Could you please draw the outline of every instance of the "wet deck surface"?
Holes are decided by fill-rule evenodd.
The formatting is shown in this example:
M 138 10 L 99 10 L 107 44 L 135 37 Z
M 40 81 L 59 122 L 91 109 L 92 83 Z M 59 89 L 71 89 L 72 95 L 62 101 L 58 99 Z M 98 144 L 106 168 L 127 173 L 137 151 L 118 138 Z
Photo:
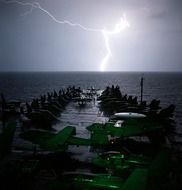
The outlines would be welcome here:
M 74 126 L 75 126 L 77 131 L 77 135 L 84 138 L 84 137 L 88 137 L 89 133 L 85 128 L 95 122 L 102 122 L 100 123 L 107 121 L 107 118 L 102 116 L 102 113 L 99 112 L 98 103 L 93 101 L 92 102 L 88 102 L 86 105 L 82 106 L 78 105 L 78 103 L 76 102 L 71 102 L 67 105 L 66 109 L 62 112 L 59 118 L 60 122 L 54 126 L 53 127 L 57 130 L 59 130 L 69 125 Z
M 105 117 L 99 112 L 98 102 L 93 100 L 94 101 L 89 102 L 85 105 L 84 106 L 80 106 L 77 102 L 71 102 L 67 105 L 66 109 L 62 112 L 59 118 L 60 122 L 53 126 L 54 128 L 55 129 L 59 131 L 60 130 L 67 126 L 72 126 L 76 127 L 76 136 L 79 137 L 86 138 L 90 138 L 90 132 L 85 128 L 88 126 L 94 123 L 95 122 L 103 123 L 109 119 Z M 72 152 L 73 153 L 73 157 L 80 160 L 81 161 L 89 161 L 96 153 L 88 146 L 78 146 L 70 145 L 68 149 L 68 151 Z

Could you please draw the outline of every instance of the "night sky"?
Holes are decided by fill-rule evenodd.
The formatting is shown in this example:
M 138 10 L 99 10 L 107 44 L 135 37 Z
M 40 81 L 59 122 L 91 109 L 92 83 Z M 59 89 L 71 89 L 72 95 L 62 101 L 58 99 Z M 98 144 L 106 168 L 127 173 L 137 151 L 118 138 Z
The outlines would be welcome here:
M 49 15 L 38 8 L 37 4 L 33 4 L 34 6 L 32 10 L 31 4 L 23 5 L 17 2 L 12 2 L 6 3 L 0 0 L 0 71 L 100 71 L 100 66 L 102 61 L 108 52 L 103 35 L 102 30 L 112 31 L 116 24 L 120 22 L 120 18 L 124 15 L 130 26 L 124 29 L 120 32 L 109 36 L 109 45 L 112 55 L 108 59 L 104 71 L 182 71 L 182 0 L 36 0 L 40 4 L 42 8 L 50 13 Z M 85 27 L 94 29 L 98 29 L 101 31 L 88 31 L 78 26 L 72 26 L 68 24 L 62 24 L 56 23 L 50 15 L 55 18 L 60 21 L 68 20 L 72 23 L 78 23 Z M 19 2 L 30 3 L 36 2 L 29 0 L 19 0 Z

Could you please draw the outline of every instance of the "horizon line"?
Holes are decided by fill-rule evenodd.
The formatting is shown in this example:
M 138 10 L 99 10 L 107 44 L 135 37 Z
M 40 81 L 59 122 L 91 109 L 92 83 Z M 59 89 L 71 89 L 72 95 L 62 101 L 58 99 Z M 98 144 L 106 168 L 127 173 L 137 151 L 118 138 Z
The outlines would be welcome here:
M 157 73 L 181 73 L 182 71 L 178 71 L 180 70 L 176 71 L 177 70 L 172 71 L 163 71 L 165 70 L 161 71 L 67 71 L 69 70 L 61 71 L 45 71 L 41 70 L 33 71 L 29 70 L 31 71 L 26 70 L 22 71 L 21 70 L 19 71 L 10 71 L 6 70 L 8 71 L 0 71 L 0 73 L 29 73 L 36 72 L 34 73 L 38 72 L 36 73 L 40 72 L 42 73 L 46 72 L 44 73 L 49 72 L 53 72 L 57 73 L 61 72 L 64 73 L 62 72 L 68 73 L 68 72 L 72 73 L 70 72 L 74 73 L 72 72 L 79 73 L 90 73 L 88 72 L 93 73 L 93 72 L 98 73 L 119 73 L 123 72 L 124 74 L 124 72 L 137 73 L 151 73 L 149 72 L 154 73 L 154 72 Z

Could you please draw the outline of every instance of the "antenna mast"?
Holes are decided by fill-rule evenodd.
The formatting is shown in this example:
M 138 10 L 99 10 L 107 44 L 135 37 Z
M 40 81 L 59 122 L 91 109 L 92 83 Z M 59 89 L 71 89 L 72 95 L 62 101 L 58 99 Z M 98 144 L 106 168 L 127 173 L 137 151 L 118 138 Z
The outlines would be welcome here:
M 143 81 L 144 79 L 142 74 L 140 85 L 141 87 L 141 103 L 140 101 L 141 105 L 143 101 Z

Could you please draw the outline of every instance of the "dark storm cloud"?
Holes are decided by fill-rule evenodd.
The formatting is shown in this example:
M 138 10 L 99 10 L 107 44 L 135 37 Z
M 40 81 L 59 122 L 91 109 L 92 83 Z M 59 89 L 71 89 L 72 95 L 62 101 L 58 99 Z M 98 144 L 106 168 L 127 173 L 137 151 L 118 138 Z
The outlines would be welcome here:
M 182 1 L 180 0 L 154 0 L 149 3 L 149 9 L 152 9 L 148 12 L 150 12 L 150 16 L 157 19 L 165 19 L 167 20 L 171 18 L 176 19 L 181 19 L 182 17 Z

